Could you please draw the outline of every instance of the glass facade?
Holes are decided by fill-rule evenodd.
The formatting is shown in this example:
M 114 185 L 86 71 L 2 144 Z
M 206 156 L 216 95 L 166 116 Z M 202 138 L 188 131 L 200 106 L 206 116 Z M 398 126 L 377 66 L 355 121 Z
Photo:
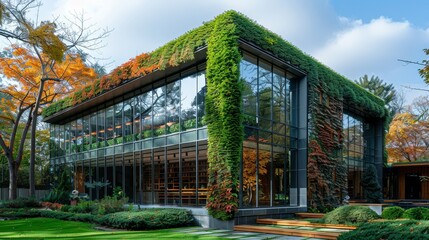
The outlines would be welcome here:
M 208 139 L 205 116 L 205 105 L 206 85 L 204 68 L 195 67 L 157 81 L 145 87 L 92 111 L 83 116 L 61 125 L 51 125 L 51 160 L 57 170 L 63 166 L 67 166 L 74 176 L 73 181 L 74 188 L 81 192 L 88 193 L 93 199 L 111 195 L 114 187 L 120 186 L 133 203 L 205 207 L 207 194 L 207 143 Z M 299 206 L 298 177 L 297 149 L 298 135 L 298 88 L 297 83 L 301 78 L 283 68 L 243 50 L 243 58 L 240 64 L 241 78 L 244 87 L 242 100 L 244 129 L 240 177 L 240 208 L 291 206 Z M 111 183 L 105 187 L 92 187 L 87 183 Z M 299 171 L 305 174 L 305 168 Z
M 293 156 L 297 155 L 292 153 L 296 151 L 296 125 L 291 120 L 292 109 L 295 103 L 293 96 L 297 94 L 292 82 L 296 76 L 260 58 L 245 52 L 240 65 L 241 77 L 244 84 L 243 96 L 244 130 L 241 183 L 242 184 L 240 207 L 245 208 L 279 206 L 285 206 L 290 205 L 290 196 L 291 180 L 296 171 L 292 168 L 292 161 L 296 161 Z
M 186 206 L 205 206 L 207 191 L 207 133 L 204 110 L 206 89 L 204 68 L 194 68 L 159 81 L 138 91 L 127 98 L 116 99 L 115 103 L 61 125 L 51 125 L 51 161 L 54 171 L 66 166 L 73 175 L 73 186 L 80 192 L 88 193 L 93 199 L 111 194 L 114 187 L 121 187 L 132 202 L 147 204 L 164 204 Z M 105 187 L 94 187 L 89 184 L 94 182 L 111 183 Z
M 364 194 L 361 182 L 364 170 L 369 164 L 374 164 L 375 155 L 374 140 L 374 128 L 371 123 L 355 115 L 348 113 L 343 113 L 343 131 L 344 135 L 343 152 L 343 158 L 348 167 L 348 194 L 351 199 L 364 199 Z

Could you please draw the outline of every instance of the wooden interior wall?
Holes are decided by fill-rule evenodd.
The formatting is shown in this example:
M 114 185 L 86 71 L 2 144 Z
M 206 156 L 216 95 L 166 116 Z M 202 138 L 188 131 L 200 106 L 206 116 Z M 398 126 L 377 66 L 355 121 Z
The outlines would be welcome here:
M 398 174 L 398 180 L 399 198 L 401 199 L 405 199 L 405 190 L 406 192 L 405 178 L 407 174 L 416 174 L 420 176 L 429 176 L 429 166 L 412 166 L 408 167 L 397 167 L 395 172 Z M 429 181 L 425 181 L 421 183 L 421 199 L 429 199 Z

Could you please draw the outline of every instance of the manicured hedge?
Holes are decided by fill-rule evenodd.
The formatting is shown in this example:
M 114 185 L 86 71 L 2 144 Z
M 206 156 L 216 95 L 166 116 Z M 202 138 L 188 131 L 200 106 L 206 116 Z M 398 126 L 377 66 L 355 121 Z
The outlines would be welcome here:
M 77 221 L 82 222 L 97 223 L 98 216 L 86 213 L 73 213 L 57 211 L 42 211 L 44 210 L 40 211 L 40 216 L 42 217 L 59 219 L 60 220 Z
M 383 209 L 382 216 L 383 219 L 396 219 L 401 218 L 404 212 L 404 209 L 400 207 L 396 206 L 391 206 L 393 207 L 387 207 Z
M 3 208 L 36 208 L 41 206 L 40 202 L 37 200 L 33 198 L 18 198 L 14 200 L 3 201 L 0 203 L 0 207 Z
M 428 208 L 418 207 L 414 207 L 416 208 L 411 208 L 406 210 L 401 217 L 414 220 L 429 220 L 429 210 Z
M 27 209 L 8 208 L 7 208 L 0 208 L 0 217 L 5 218 L 24 218 L 41 217 L 40 212 L 39 210 Z
M 421 221 L 406 220 L 408 221 L 395 221 L 377 222 L 365 223 L 360 226 L 355 230 L 345 233 L 341 234 L 338 238 L 340 240 L 379 240 L 383 239 L 396 240 L 416 240 L 414 239 L 424 240 L 429 239 L 429 223 L 425 221 L 421 222 Z
M 119 212 L 105 215 L 105 216 L 98 220 L 98 223 L 102 225 L 114 228 L 136 230 L 162 229 L 167 228 L 181 227 L 195 225 L 194 220 L 192 215 L 189 210 L 181 209 L 173 209 L 169 208 L 167 209 L 146 209 L 141 211 L 131 212 Z
M 366 222 L 370 220 L 378 219 L 379 217 L 376 212 L 375 212 L 368 207 L 364 206 L 343 206 L 338 208 L 337 208 L 330 212 L 326 214 L 323 219 L 325 223 L 334 224 L 351 224 L 362 223 Z

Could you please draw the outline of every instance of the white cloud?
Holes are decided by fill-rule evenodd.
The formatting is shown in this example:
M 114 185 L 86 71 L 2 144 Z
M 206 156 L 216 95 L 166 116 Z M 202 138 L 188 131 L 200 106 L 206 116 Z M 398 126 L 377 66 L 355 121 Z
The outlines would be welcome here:
M 314 52 L 314 56 L 322 62 L 351 79 L 357 79 L 365 74 L 376 75 L 387 82 L 393 83 L 398 90 L 405 86 L 409 86 L 421 88 L 427 88 L 419 76 L 417 70 L 418 66 L 405 66 L 396 59 L 405 59 L 415 61 L 419 61 L 425 57 L 421 49 L 429 47 L 429 30 L 419 29 L 414 27 L 407 21 L 399 22 L 395 22 L 383 16 L 368 23 L 359 23 L 349 28 L 337 33 L 335 37 L 324 46 L 318 50 Z M 412 94 L 407 96 L 409 103 L 414 96 Z M 414 92 L 418 95 L 424 93 Z
M 233 9 L 243 13 L 267 28 L 278 34 L 304 51 L 312 55 L 339 73 L 351 79 L 356 79 L 365 74 L 376 75 L 400 89 L 402 84 L 414 87 L 426 87 L 417 72 L 418 66 L 409 65 L 407 66 L 397 61 L 398 58 L 419 61 L 425 57 L 421 49 L 429 47 L 429 29 L 420 29 L 405 20 L 400 22 L 395 22 L 386 17 L 380 17 L 369 22 L 364 22 L 359 19 L 352 19 L 336 14 L 329 0 L 273 0 L 269 1 L 251 0 L 229 0 L 207 1 L 185 0 L 180 1 L 168 0 L 129 0 L 125 2 L 113 0 L 60 0 L 44 0 L 45 5 L 41 10 L 43 20 L 53 15 L 64 15 L 75 10 L 79 11 L 84 9 L 91 22 L 101 27 L 107 27 L 115 29 L 108 38 L 103 41 L 108 45 L 102 51 L 102 57 L 110 57 L 113 62 L 110 69 L 141 53 L 150 51 L 213 18 L 226 10 Z

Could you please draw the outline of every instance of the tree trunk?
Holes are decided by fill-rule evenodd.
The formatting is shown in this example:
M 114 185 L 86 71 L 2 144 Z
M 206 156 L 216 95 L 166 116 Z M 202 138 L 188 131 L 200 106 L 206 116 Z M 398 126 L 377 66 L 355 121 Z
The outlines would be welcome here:
M 13 164 L 9 164 L 9 200 L 13 200 L 17 198 L 17 169 L 16 164 L 14 161 Z
M 36 140 L 35 142 L 36 135 L 36 131 L 37 117 L 37 115 L 35 119 L 33 116 L 33 119 L 31 129 L 31 138 L 30 136 L 31 142 L 30 154 L 29 173 L 29 195 L 30 197 L 34 197 L 35 195 L 35 157 L 36 159 L 35 152 L 35 148 Z
M 41 80 L 35 106 L 32 113 L 31 134 L 30 141 L 31 139 L 30 150 L 30 154 L 29 175 L 29 193 L 30 197 L 34 197 L 35 195 L 35 163 L 36 157 L 35 153 L 36 149 L 36 137 L 37 125 L 38 111 L 40 104 L 40 103 L 44 88 L 44 80 Z

